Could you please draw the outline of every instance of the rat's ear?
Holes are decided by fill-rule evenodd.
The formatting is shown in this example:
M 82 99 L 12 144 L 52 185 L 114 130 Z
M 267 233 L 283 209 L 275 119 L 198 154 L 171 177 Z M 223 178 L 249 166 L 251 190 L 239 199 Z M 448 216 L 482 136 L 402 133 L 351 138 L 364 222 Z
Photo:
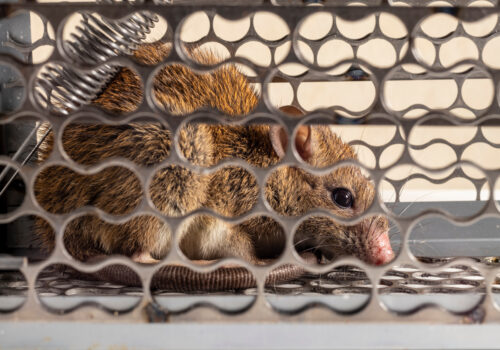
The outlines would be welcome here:
M 298 128 L 295 139 L 295 145 L 298 152 L 302 159 L 307 162 L 312 157 L 311 136 L 311 126 L 300 125 Z M 274 149 L 277 155 L 281 158 L 285 155 L 285 151 L 288 143 L 288 138 L 284 129 L 279 125 L 272 125 L 270 129 L 270 138 Z M 288 114 L 299 116 L 304 114 L 299 109 L 293 106 L 281 106 L 280 110 Z
M 295 138 L 295 146 L 299 154 L 304 161 L 308 162 L 313 155 L 311 141 L 311 135 L 312 133 L 310 125 L 299 125 Z
M 270 126 L 269 136 L 274 150 L 278 156 L 280 158 L 284 157 L 286 148 L 288 143 L 288 138 L 286 133 L 282 126 L 277 124 L 274 124 Z
M 279 108 L 280 110 L 286 114 L 294 116 L 301 116 L 304 114 L 301 110 L 294 106 L 288 105 L 287 106 L 283 106 Z

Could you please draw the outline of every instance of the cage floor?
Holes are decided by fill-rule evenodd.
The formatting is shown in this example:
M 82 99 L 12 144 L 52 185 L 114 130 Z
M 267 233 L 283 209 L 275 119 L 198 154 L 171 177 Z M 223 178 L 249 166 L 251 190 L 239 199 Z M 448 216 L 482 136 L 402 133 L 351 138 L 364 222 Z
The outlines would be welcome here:
M 463 265 L 456 265 L 443 269 L 437 273 L 428 273 L 409 266 L 395 266 L 385 274 L 376 287 L 382 302 L 391 310 L 402 312 L 412 310 L 423 304 L 437 304 L 454 313 L 469 310 L 481 301 L 486 291 L 484 278 L 473 268 Z M 336 268 L 322 275 L 307 274 L 298 279 L 279 284 L 266 286 L 265 296 L 270 304 L 278 310 L 292 312 L 311 304 L 319 303 L 340 312 L 349 312 L 362 307 L 370 298 L 372 291 L 372 283 L 361 269 L 351 266 Z M 102 281 L 86 280 L 76 277 L 70 270 L 44 270 L 36 282 L 36 291 L 41 301 L 49 308 L 62 310 L 74 308 L 83 303 L 96 303 L 102 305 L 108 309 L 120 311 L 129 309 L 139 302 L 143 294 L 142 288 L 120 285 Z M 243 290 L 230 290 L 213 293 L 201 292 L 183 293 L 173 290 L 153 290 L 152 294 L 159 305 L 174 312 L 183 310 L 195 305 L 208 303 L 222 310 L 229 311 L 237 311 L 252 303 L 257 293 L 255 287 Z M 27 286 L 20 272 L 3 272 L 0 276 L 0 310 L 13 310 L 23 303 L 27 290 Z M 500 304 L 500 284 L 494 284 L 493 295 L 495 301 Z M 445 263 L 451 259 L 424 259 L 433 263 Z M 477 259 L 487 264 L 499 264 L 491 259 Z

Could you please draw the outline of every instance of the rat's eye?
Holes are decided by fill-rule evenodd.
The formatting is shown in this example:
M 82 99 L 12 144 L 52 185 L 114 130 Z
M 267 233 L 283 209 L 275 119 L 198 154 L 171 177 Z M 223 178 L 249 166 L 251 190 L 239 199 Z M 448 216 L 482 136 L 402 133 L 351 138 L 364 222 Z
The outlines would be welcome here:
M 332 198 L 335 204 L 341 208 L 345 209 L 348 208 L 352 207 L 353 203 L 353 196 L 351 192 L 347 189 L 343 188 L 337 188 L 332 191 Z

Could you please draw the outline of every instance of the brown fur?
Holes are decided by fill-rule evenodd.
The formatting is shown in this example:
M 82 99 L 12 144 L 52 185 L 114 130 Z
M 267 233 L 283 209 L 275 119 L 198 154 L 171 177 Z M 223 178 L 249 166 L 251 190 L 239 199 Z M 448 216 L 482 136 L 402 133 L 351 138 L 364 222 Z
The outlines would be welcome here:
M 211 107 L 229 115 L 239 115 L 248 114 L 256 105 L 258 101 L 257 95 L 244 76 L 232 65 L 225 66 L 209 74 L 198 74 L 183 65 L 176 64 L 163 67 L 157 74 L 153 82 L 153 88 L 155 100 L 158 105 L 173 114 L 179 115 L 191 113 L 203 107 Z M 133 112 L 143 99 L 143 85 L 138 76 L 130 68 L 122 68 L 102 93 L 94 102 L 106 110 L 115 113 Z M 155 64 L 161 61 L 170 52 L 170 45 L 162 43 L 145 44 L 134 53 L 134 57 L 143 64 Z M 214 64 L 218 61 L 208 52 L 194 51 L 190 53 L 194 60 L 204 64 Z
M 249 211 L 257 201 L 259 189 L 253 176 L 244 169 L 232 166 L 207 174 L 198 174 L 181 167 L 169 166 L 156 172 L 149 189 L 152 202 L 162 212 L 171 216 L 183 215 L 201 207 L 208 207 L 225 216 L 237 216 Z M 271 175 L 265 189 L 267 200 L 277 213 L 288 216 L 302 215 L 312 208 L 325 208 L 342 217 L 352 217 L 361 213 L 371 204 L 374 196 L 373 184 L 355 167 L 347 166 L 324 176 L 313 176 L 297 167 L 282 167 Z M 211 107 L 231 116 L 248 114 L 257 104 L 258 96 L 243 75 L 233 66 L 225 66 L 208 74 L 198 74 L 179 64 L 161 68 L 154 82 L 154 96 L 159 106 L 174 114 L 186 114 L 205 107 Z M 139 204 L 143 195 L 137 178 L 126 168 L 111 167 L 91 176 L 80 175 L 64 167 L 57 166 L 48 168 L 41 172 L 35 183 L 35 195 L 42 207 L 53 213 L 65 213 L 86 205 L 93 205 L 112 214 L 126 214 Z M 172 133 L 159 124 L 132 123 L 120 126 L 73 124 L 67 127 L 63 135 L 63 147 L 72 159 L 85 165 L 93 165 L 111 157 L 123 157 L 144 166 L 153 166 L 166 158 L 171 150 Z M 256 217 L 234 227 L 208 216 L 198 216 L 185 225 L 181 233 L 180 248 L 190 259 L 215 259 L 234 255 L 250 261 L 278 256 L 284 247 L 284 232 L 277 223 L 266 217 Z M 139 252 L 151 253 L 156 258 L 164 257 L 171 245 L 170 231 L 160 219 L 148 216 L 137 217 L 121 225 L 107 224 L 93 215 L 75 219 L 67 228 L 64 237 L 65 247 L 76 259 L 85 260 L 97 254 L 123 254 L 129 256 Z M 271 142 L 269 125 L 241 126 L 190 124 L 180 132 L 179 149 L 189 161 L 197 165 L 210 166 L 226 158 L 240 158 L 257 167 L 269 167 L 280 160 Z M 370 235 L 374 237 L 387 228 L 387 220 L 379 218 L 368 219 L 352 227 L 340 225 L 327 218 L 315 217 L 309 219 L 300 226 L 295 237 L 297 245 L 304 248 L 321 247 L 332 257 L 353 253 L 364 260 L 370 249 Z M 96 105 L 113 112 L 130 112 L 142 100 L 141 83 L 131 70 L 124 68 L 95 101 Z M 355 153 L 325 126 L 312 126 L 310 134 L 312 152 L 308 162 L 315 167 L 326 167 L 346 159 L 356 159 Z M 340 209 L 331 200 L 331 190 L 337 187 L 348 188 L 354 194 L 355 204 L 351 209 Z M 54 236 L 47 226 L 39 223 L 38 232 L 49 249 L 53 247 Z M 148 48 L 136 55 L 146 61 L 152 51 L 151 62 L 157 62 L 162 54 Z M 52 134 L 44 144 L 40 159 L 45 159 L 53 148 Z M 194 53 L 198 61 L 215 63 L 214 57 L 206 53 Z

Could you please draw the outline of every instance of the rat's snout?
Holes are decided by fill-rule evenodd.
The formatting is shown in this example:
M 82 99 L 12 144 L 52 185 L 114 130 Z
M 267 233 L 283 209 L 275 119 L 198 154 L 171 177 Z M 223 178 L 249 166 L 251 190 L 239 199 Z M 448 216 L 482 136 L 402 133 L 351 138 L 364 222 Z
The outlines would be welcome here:
M 393 260 L 395 255 L 393 251 L 390 243 L 389 236 L 388 232 L 383 232 L 378 235 L 378 237 L 373 240 L 373 245 L 368 255 L 368 261 L 375 265 L 383 265 L 388 263 Z
M 363 234 L 366 238 L 365 247 L 366 247 L 365 254 L 365 260 L 369 263 L 375 265 L 383 265 L 389 263 L 394 259 L 395 255 L 391 246 L 389 235 L 388 222 L 386 218 L 379 216 L 365 220 L 362 225 L 364 227 Z
M 363 219 L 361 222 L 353 225 L 339 225 L 335 221 L 325 217 L 320 216 L 311 218 L 303 222 L 296 231 L 294 238 L 296 248 L 298 252 L 314 252 L 317 257 L 318 263 L 326 264 L 343 256 L 354 256 L 372 265 L 383 265 L 391 262 L 395 256 L 389 238 L 389 221 L 383 216 L 375 216 Z

